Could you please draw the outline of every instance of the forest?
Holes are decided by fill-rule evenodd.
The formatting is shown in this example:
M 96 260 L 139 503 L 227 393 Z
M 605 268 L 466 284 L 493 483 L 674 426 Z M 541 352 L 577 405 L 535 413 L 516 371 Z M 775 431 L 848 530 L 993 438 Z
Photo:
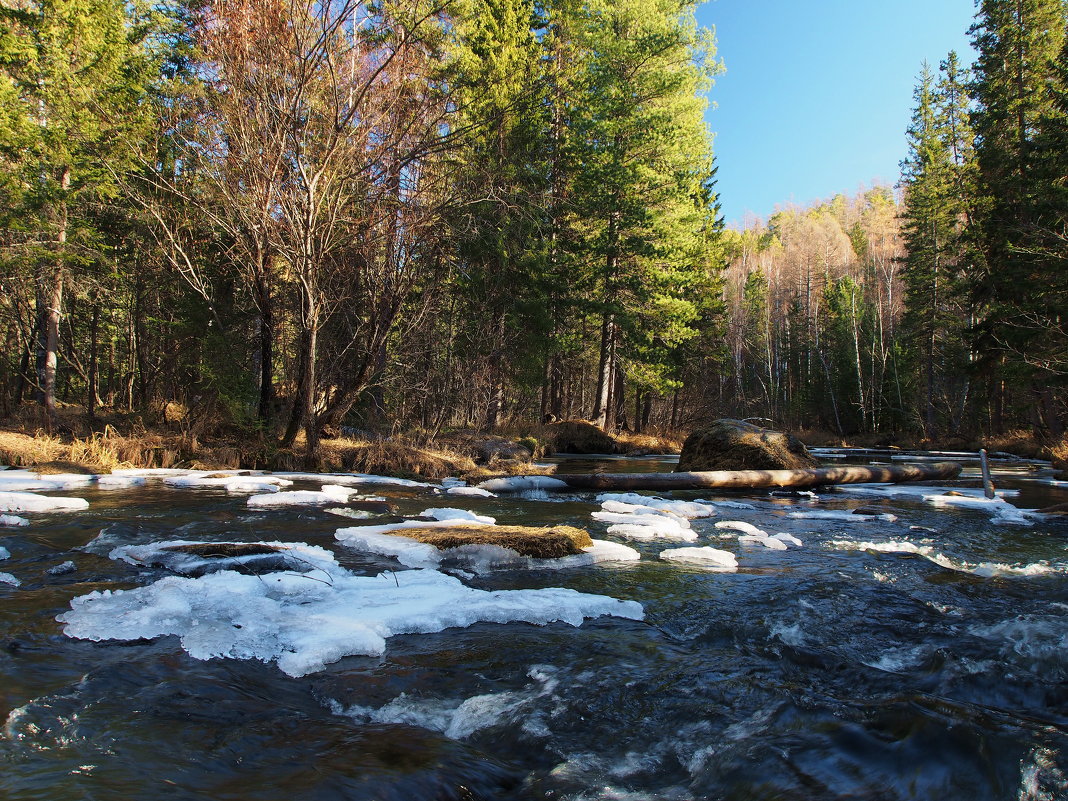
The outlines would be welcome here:
M 119 412 L 157 421 L 203 419 L 314 456 L 322 439 L 346 428 L 383 432 L 495 431 L 581 417 L 609 431 L 678 431 L 719 416 L 759 418 L 781 427 L 939 441 L 1024 428 L 1056 441 L 1068 420 L 1068 9 L 1062 0 L 980 0 L 971 33 L 977 60 L 968 67 L 954 53 L 919 72 L 901 180 L 727 229 L 719 213 L 713 140 L 704 115 L 721 65 L 713 32 L 697 25 L 691 0 L 176 0 L 150 5 L 107 0 L 15 0 L 0 7 L 0 416 L 57 430 L 64 409 L 76 407 L 91 422 Z

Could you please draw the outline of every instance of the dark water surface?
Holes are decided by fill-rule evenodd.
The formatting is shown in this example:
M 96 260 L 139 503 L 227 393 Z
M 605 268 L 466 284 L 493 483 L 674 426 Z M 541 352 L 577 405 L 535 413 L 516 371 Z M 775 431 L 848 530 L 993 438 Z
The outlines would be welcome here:
M 692 521 L 700 541 L 738 554 L 738 572 L 719 572 L 660 561 L 659 551 L 686 543 L 628 542 L 642 552 L 642 562 L 559 571 L 508 571 L 464 580 L 481 589 L 564 587 L 641 602 L 645 621 L 601 617 L 576 628 L 566 625 L 490 624 L 391 638 L 382 657 L 349 657 L 298 679 L 257 661 L 190 658 L 173 635 L 149 641 L 96 643 L 68 638 L 54 618 L 90 590 L 143 587 L 167 574 L 108 559 L 112 546 L 173 539 L 305 542 L 332 550 L 347 569 L 368 575 L 400 567 L 392 559 L 353 552 L 334 542 L 333 531 L 354 523 L 317 509 L 250 510 L 243 496 L 207 489 L 170 489 L 152 480 L 144 488 L 63 492 L 90 500 L 85 512 L 30 515 L 29 528 L 1 530 L 0 543 L 12 553 L 0 566 L 22 584 L 0 584 L 0 794 L 2 800 L 253 799 L 267 801 L 386 799 L 1068 799 L 1068 522 L 1049 517 L 1027 527 L 995 525 L 983 510 L 937 508 L 917 497 L 872 498 L 827 490 L 818 499 L 763 491 L 731 494 L 680 493 L 680 497 L 749 501 L 755 509 L 720 509 L 718 518 Z M 607 525 L 592 521 L 593 494 L 546 498 L 446 498 L 427 490 L 372 487 L 410 515 L 428 507 L 461 507 L 497 517 L 499 523 L 572 523 L 604 539 Z M 997 484 L 1022 490 L 1011 502 L 1027 509 L 1068 501 L 1068 487 L 1054 486 L 1041 466 L 1000 460 L 995 463 Z M 745 547 L 713 523 L 733 519 L 799 536 L 805 547 L 781 551 Z M 898 515 L 896 522 L 785 518 L 788 511 L 862 507 Z M 610 471 L 671 469 L 656 458 L 594 465 Z M 864 545 L 909 542 L 920 552 L 883 552 Z M 70 559 L 77 569 L 54 576 L 45 571 Z

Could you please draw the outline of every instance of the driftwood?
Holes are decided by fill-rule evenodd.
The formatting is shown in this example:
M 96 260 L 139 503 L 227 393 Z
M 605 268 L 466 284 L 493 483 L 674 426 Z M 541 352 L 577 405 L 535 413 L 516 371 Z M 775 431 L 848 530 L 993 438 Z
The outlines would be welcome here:
M 605 490 L 668 490 L 718 488 L 746 489 L 776 487 L 803 488 L 827 485 L 865 483 L 894 483 L 955 478 L 961 473 L 961 465 L 953 463 L 931 463 L 919 465 L 863 466 L 841 466 L 788 470 L 752 470 L 662 473 L 603 473 L 581 474 L 556 473 L 552 477 L 566 483 L 569 488 Z

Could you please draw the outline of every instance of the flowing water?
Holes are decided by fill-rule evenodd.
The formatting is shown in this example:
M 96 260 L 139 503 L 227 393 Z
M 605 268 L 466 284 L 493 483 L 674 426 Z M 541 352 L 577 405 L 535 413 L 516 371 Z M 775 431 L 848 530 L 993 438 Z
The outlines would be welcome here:
M 66 491 L 91 502 L 86 512 L 29 515 L 30 526 L 0 533 L 10 558 L 0 562 L 21 584 L 0 586 L 0 798 L 15 800 L 242 799 L 277 801 L 369 799 L 1065 799 L 1068 791 L 1068 519 L 1038 518 L 1031 527 L 995 525 L 983 509 L 935 507 L 916 496 L 872 497 L 827 489 L 815 497 L 790 493 L 678 493 L 680 497 L 746 502 L 754 508 L 719 508 L 719 517 L 692 521 L 700 541 L 738 554 L 736 573 L 660 561 L 659 551 L 680 543 L 638 542 L 642 561 L 565 570 L 503 571 L 463 579 L 484 590 L 563 587 L 641 602 L 645 620 L 602 617 L 573 625 L 487 624 L 389 638 L 384 655 L 348 657 L 296 679 L 259 660 L 192 659 L 173 635 L 131 642 L 72 640 L 55 620 L 77 595 L 149 585 L 167 574 L 107 558 L 113 546 L 167 540 L 304 542 L 332 550 L 345 568 L 360 575 L 403 569 L 393 559 L 354 552 L 334 541 L 333 530 L 354 523 L 317 508 L 250 510 L 244 497 L 210 489 L 173 489 L 151 480 L 144 488 Z M 593 495 L 445 499 L 429 489 L 373 487 L 409 515 L 430 507 L 463 507 L 516 524 L 571 523 L 607 539 Z M 998 486 L 1020 489 L 1014 505 L 1031 509 L 1068 500 L 1068 488 L 1054 485 L 1041 465 L 1001 460 L 994 465 Z M 738 520 L 797 536 L 805 545 L 782 551 L 742 545 L 715 521 Z M 898 520 L 788 518 L 788 511 L 857 509 L 896 514 Z M 662 459 L 568 463 L 560 469 L 664 469 Z M 47 571 L 69 560 L 76 570 L 54 576 Z

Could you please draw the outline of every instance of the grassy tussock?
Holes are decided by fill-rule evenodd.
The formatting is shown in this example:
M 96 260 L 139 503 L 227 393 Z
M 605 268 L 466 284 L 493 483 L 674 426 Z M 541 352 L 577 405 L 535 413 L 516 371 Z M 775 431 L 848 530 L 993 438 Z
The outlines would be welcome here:
M 514 550 L 524 556 L 535 558 L 557 558 L 581 553 L 582 548 L 593 544 L 587 531 L 572 526 L 538 527 L 508 526 L 458 526 L 417 529 L 408 529 L 398 532 L 399 535 L 443 549 L 453 548 L 471 544 L 486 545 L 496 545 Z

